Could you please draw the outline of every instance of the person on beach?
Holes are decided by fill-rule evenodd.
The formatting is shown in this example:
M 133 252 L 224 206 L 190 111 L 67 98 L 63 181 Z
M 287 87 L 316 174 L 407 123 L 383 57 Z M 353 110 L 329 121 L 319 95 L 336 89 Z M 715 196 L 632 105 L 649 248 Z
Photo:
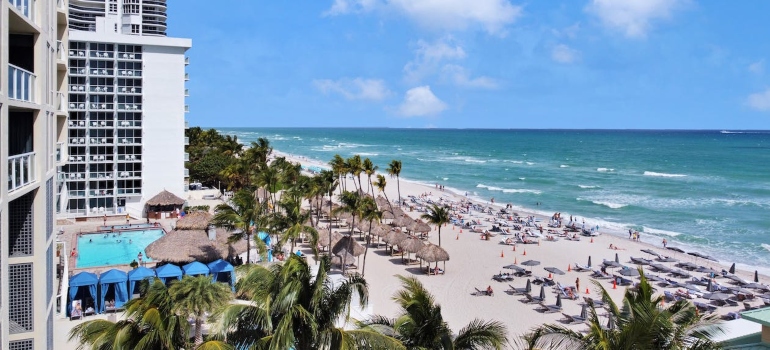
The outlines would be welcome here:
M 628 234 L 629 232 L 629 239 L 632 239 L 633 233 L 632 229 L 629 229 Z
M 493 290 L 491 286 L 492 285 L 488 285 L 487 289 L 486 290 L 488 296 L 493 296 Z
M 667 241 L 665 238 L 662 240 L 662 244 L 665 249 L 667 246 Z
M 576 291 L 579 292 L 580 288 L 580 281 L 579 276 L 578 278 L 576 278 L 575 284 L 576 288 Z

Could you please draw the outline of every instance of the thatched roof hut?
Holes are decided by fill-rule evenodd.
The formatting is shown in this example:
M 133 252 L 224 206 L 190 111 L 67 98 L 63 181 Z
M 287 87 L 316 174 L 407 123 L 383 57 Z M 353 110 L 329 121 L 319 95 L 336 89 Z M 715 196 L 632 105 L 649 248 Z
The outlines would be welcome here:
M 365 252 L 365 247 L 361 246 L 352 236 L 345 235 L 340 240 L 335 243 L 332 249 L 332 253 L 335 255 L 340 255 L 346 253 L 351 254 L 357 257 Z
M 320 229 L 319 231 L 318 229 L 319 237 L 318 244 L 323 247 L 329 246 L 330 245 L 329 236 L 329 230 L 327 229 Z M 339 232 L 333 230 L 332 234 L 331 243 L 336 243 L 340 238 L 341 240 L 342 236 Z
M 383 241 L 384 241 L 388 244 L 393 245 L 397 245 L 403 240 L 408 238 L 408 236 L 404 233 L 399 230 L 393 230 L 383 237 Z
M 390 204 L 389 203 L 386 198 L 385 199 L 382 195 L 378 195 L 375 200 L 376 203 L 378 207 L 383 208 L 389 207 Z
M 426 244 L 421 250 L 417 252 L 416 257 L 422 260 L 420 264 L 422 267 L 422 261 L 426 261 L 428 264 L 428 274 L 437 274 L 442 273 L 445 269 L 446 263 L 449 259 L 449 255 L 442 247 L 432 244 Z M 439 261 L 443 262 L 444 270 L 439 270 L 437 266 Z M 433 269 L 430 268 L 430 263 L 434 262 L 436 263 L 436 267 Z
M 407 215 L 403 215 L 398 217 L 393 220 L 392 225 L 398 227 L 407 227 L 413 223 L 414 221 L 412 218 Z
M 422 249 L 425 245 L 422 240 L 415 238 L 411 237 L 407 237 L 407 238 L 403 240 L 397 244 L 403 251 L 410 253 L 416 253 Z
M 147 201 L 146 204 L 151 207 L 162 206 L 160 207 L 171 206 L 182 206 L 185 202 L 185 200 L 181 198 L 166 190 L 162 191 Z
M 189 213 L 182 218 L 177 221 L 175 226 L 177 230 L 207 230 L 213 215 L 207 212 L 203 211 L 196 211 Z
M 177 229 L 169 232 L 159 239 L 147 246 L 145 250 L 147 256 L 157 261 L 164 261 L 176 263 L 183 263 L 195 261 L 206 263 L 214 261 L 218 259 L 225 259 L 245 252 L 247 244 L 245 240 L 241 240 L 232 244 L 228 242 L 229 235 L 222 231 L 218 231 L 215 240 L 210 240 L 206 231 L 194 229 L 192 230 L 181 230 Z
M 411 224 L 407 227 L 407 230 L 417 233 L 427 233 L 431 231 L 431 227 L 427 224 L 423 222 L 419 219 L 417 219 Z

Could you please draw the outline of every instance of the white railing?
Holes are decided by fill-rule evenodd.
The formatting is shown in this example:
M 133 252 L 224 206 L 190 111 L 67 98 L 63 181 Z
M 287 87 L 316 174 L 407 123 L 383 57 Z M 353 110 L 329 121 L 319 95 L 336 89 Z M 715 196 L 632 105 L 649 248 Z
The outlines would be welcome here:
M 189 105 L 185 105 L 184 108 L 185 113 L 189 113 L 190 109 L 189 110 Z
M 189 97 L 189 89 L 185 89 L 184 94 L 185 97 Z
M 19 12 L 30 20 L 34 22 L 34 12 L 35 14 L 34 8 L 35 0 L 9 0 L 10 4 L 12 4 Z
M 185 121 L 184 124 L 185 129 L 189 129 L 189 122 L 187 121 Z
M 65 112 L 65 113 L 68 111 L 67 106 L 67 99 L 64 93 L 60 92 L 55 93 L 57 94 L 58 111 Z
M 190 63 L 190 59 L 189 57 L 185 57 L 185 65 L 189 65 Z
M 189 161 L 189 153 L 184 153 L 184 160 L 185 162 Z
M 8 193 L 19 188 L 36 181 L 35 164 L 35 152 L 25 153 L 8 157 L 8 168 L 9 176 Z
M 189 145 L 189 137 L 184 137 L 184 145 Z
M 57 46 L 56 48 L 57 56 L 59 60 L 66 61 L 67 59 L 65 53 L 66 53 L 66 49 L 64 48 L 63 43 L 61 40 L 57 40 Z
M 189 73 L 185 73 L 185 81 L 189 81 Z
M 189 169 L 184 169 L 184 177 L 189 177 Z
M 8 82 L 9 98 L 23 101 L 34 102 L 35 81 L 36 77 L 33 73 L 16 66 L 9 64 L 8 67 Z

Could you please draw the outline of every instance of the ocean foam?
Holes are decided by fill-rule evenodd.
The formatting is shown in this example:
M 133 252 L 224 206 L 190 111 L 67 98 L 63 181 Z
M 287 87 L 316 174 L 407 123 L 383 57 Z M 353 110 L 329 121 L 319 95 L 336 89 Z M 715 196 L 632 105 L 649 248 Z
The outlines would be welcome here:
M 597 171 L 600 172 L 614 172 L 615 170 L 616 169 L 608 168 L 597 168 Z
M 641 231 L 647 233 L 649 233 L 659 235 L 665 235 L 674 237 L 678 236 L 682 234 L 681 232 L 677 232 L 665 230 L 656 229 L 643 226 Z
M 529 193 L 536 194 L 538 195 L 542 193 L 542 191 L 529 189 L 508 189 L 492 186 L 490 186 L 482 184 L 477 184 L 476 188 L 484 188 L 491 191 L 500 191 L 504 193 Z
M 688 175 L 680 174 L 658 173 L 659 172 L 657 172 L 646 171 L 642 174 L 645 176 L 662 177 L 685 177 Z
M 533 165 L 536 163 L 532 162 L 526 162 L 527 165 Z
M 571 166 L 568 165 L 560 165 L 560 168 L 567 168 Z
M 524 177 L 519 177 L 518 179 L 523 181 L 527 178 Z
M 619 209 L 628 206 L 628 204 L 615 203 L 602 201 L 592 201 L 592 203 L 608 207 L 612 209 Z
M 443 177 L 442 180 L 445 181 L 449 180 L 449 178 L 447 177 Z
M 591 189 L 598 188 L 598 186 L 588 185 L 578 185 L 580 188 L 585 189 Z
M 770 244 L 762 243 L 761 242 L 761 246 L 765 249 L 769 251 L 770 251 Z
M 379 156 L 379 154 L 377 153 L 371 153 L 361 152 L 356 153 L 361 156 Z

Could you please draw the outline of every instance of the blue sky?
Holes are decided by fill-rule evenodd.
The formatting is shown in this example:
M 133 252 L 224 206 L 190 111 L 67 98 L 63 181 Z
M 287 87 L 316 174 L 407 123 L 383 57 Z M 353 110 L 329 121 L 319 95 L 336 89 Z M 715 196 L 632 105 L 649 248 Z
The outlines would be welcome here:
M 227 1 L 171 0 L 169 6 L 169 36 L 192 38 L 188 105 L 192 111 L 186 116 L 192 125 L 212 127 L 356 127 L 525 128 L 696 129 L 770 129 L 770 1 L 612 0 L 540 1 L 476 0 L 377 0 Z

